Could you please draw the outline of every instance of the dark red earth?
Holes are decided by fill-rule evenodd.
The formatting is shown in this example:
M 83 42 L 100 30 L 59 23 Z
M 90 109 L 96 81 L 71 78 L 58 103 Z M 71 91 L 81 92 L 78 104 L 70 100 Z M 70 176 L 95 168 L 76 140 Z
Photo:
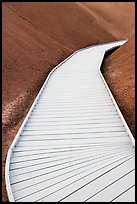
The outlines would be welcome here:
M 6 156 L 8 149 L 14 138 L 29 109 L 47 76 L 51 69 L 77 49 L 95 44 L 120 40 L 128 38 L 128 42 L 105 59 L 103 73 L 132 132 L 135 136 L 135 81 L 134 77 L 135 67 L 134 61 L 135 55 L 135 45 L 134 40 L 135 34 L 135 30 L 134 26 L 135 22 L 134 18 L 135 14 L 135 3 L 131 2 L 88 2 L 84 3 L 76 2 L 60 2 L 56 3 L 38 2 L 12 2 L 8 3 L 2 3 L 2 201 L 4 202 L 8 201 L 5 186 L 5 176 L 4 178 Z

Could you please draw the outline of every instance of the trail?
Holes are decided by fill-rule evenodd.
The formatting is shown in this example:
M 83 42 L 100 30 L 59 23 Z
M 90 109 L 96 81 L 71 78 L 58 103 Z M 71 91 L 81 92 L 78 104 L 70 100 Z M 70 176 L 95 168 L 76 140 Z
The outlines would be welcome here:
M 95 202 L 111 202 L 116 201 L 125 202 L 134 202 L 135 196 L 135 192 L 134 188 L 135 182 L 135 163 L 134 138 L 123 117 L 101 73 L 100 69 L 104 56 L 107 51 L 124 44 L 126 40 L 116 42 L 93 46 L 79 50 L 74 53 L 51 71 L 28 113 L 13 142 L 8 152 L 6 163 L 6 185 L 9 201 L 22 202 L 49 202 L 53 201 L 80 202 L 88 201 Z

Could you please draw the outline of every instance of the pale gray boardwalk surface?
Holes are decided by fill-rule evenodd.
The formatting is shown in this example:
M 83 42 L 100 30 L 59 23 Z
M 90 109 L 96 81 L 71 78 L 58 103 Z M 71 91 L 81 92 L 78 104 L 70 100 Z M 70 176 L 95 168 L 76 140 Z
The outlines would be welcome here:
M 51 74 L 50 77 L 42 89 L 19 132 L 9 151 L 6 163 L 6 181 L 9 200 L 17 202 L 51 202 L 49 201 L 76 202 L 118 202 L 129 201 L 134 202 L 135 198 L 135 163 L 134 140 L 130 131 L 121 117 L 120 113 L 105 84 L 99 70 L 105 51 L 110 48 L 125 43 L 119 42 L 92 47 L 76 53 Z

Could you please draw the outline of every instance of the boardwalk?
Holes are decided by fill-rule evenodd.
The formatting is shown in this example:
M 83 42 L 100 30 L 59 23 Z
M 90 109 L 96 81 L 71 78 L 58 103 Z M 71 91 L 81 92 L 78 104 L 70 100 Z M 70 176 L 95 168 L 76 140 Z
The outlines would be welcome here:
M 76 52 L 52 71 L 41 89 L 12 144 L 8 152 L 6 163 L 5 178 L 6 176 L 6 185 L 9 201 L 22 202 L 73 202 L 100 202 L 122 202 L 124 201 L 135 202 L 135 162 L 134 139 L 109 89 L 100 71 L 100 67 L 106 51 L 120 45 L 124 44 L 125 40 L 117 42 L 89 47 Z

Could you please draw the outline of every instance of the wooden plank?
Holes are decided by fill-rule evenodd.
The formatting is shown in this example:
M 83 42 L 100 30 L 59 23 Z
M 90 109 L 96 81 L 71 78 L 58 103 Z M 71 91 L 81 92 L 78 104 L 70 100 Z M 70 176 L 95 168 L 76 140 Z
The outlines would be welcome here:
M 120 194 L 122 194 L 131 184 L 131 186 L 135 184 L 135 170 L 129 173 L 127 171 L 131 168 L 131 169 L 135 166 L 131 165 L 131 167 L 126 167 L 125 172 L 126 173 L 128 173 L 128 174 L 125 174 L 125 176 L 122 177 L 123 173 L 122 175 L 121 173 L 121 176 L 122 178 L 120 179 L 116 182 L 108 186 L 110 187 L 106 188 L 99 193 L 94 196 L 87 201 L 90 202 L 101 202 L 102 200 L 102 199 L 106 202 L 112 202 L 113 199 L 118 200 L 116 201 L 123 200 L 122 202 L 128 202 L 127 197 L 128 196 L 123 196 L 124 199 L 120 199 L 120 198 L 115 199 L 115 196 L 116 197 Z M 119 171 L 118 174 L 116 174 L 116 179 L 115 177 L 116 181 L 118 179 Z M 135 191 L 132 199 L 133 201 L 135 196 Z M 108 181 L 107 186 L 109 183 Z M 115 172 L 113 173 L 118 173 L 116 172 Z M 110 181 L 112 182 L 114 180 Z M 104 188 L 104 186 L 101 187 Z M 121 172 L 121 168 L 120 171 Z M 111 180 L 112 178 L 113 178 L 112 176 Z M 130 199 L 131 201 L 131 198 Z
M 111 171 L 99 178 L 99 182 L 98 179 L 95 180 L 84 187 L 80 189 L 71 195 L 64 199 L 61 200 L 64 202 L 72 202 L 72 201 L 76 202 L 81 202 L 85 201 L 85 200 L 89 202 L 102 202 L 102 200 L 105 202 L 111 202 L 112 198 L 113 198 L 121 192 L 122 192 L 130 185 L 134 184 L 135 180 L 135 172 L 133 171 L 135 167 L 134 160 L 134 158 L 132 158 L 132 159 L 123 164 L 119 166 L 115 169 Z M 87 180 L 87 183 L 91 181 L 90 178 L 85 180 Z M 87 200 L 90 196 L 91 198 L 88 200 Z M 97 192 L 102 191 L 99 193 Z M 95 196 L 93 195 L 96 194 Z M 124 175 L 125 173 L 125 177 Z M 123 184 L 124 182 L 124 186 Z
M 99 145 L 93 146 L 92 143 L 83 143 L 82 145 L 76 144 L 71 145 L 71 146 L 66 144 L 64 145 L 63 143 L 63 145 L 59 143 L 58 145 L 54 144 L 45 146 L 45 148 L 41 149 L 36 148 L 32 150 L 27 151 L 23 150 L 21 151 L 16 151 L 21 149 L 19 148 L 13 152 L 13 158 L 16 157 L 22 157 L 32 155 L 47 154 L 47 151 L 51 150 L 55 152 L 57 150 L 65 150 L 67 151 L 62 154 L 59 154 L 65 156 L 67 154 L 69 154 L 67 150 L 70 150 L 71 155 L 73 154 L 75 156 L 79 155 L 80 153 L 84 154 L 84 152 L 88 152 L 87 153 L 90 151 L 93 156 L 94 151 L 95 153 L 99 151 L 100 152 L 104 152 L 109 150 L 110 151 L 114 150 L 117 151 L 119 149 L 121 149 L 121 151 L 126 148 L 128 151 L 128 149 L 132 149 L 133 150 L 131 146 L 129 144 L 121 145 L 109 145 L 111 144 L 101 146 Z M 80 151 L 79 153 L 77 152 Z M 51 154 L 50 156 L 52 156 Z
M 81 173 L 85 173 L 85 176 L 90 169 L 91 174 L 91 166 L 94 173 L 97 169 L 99 169 L 103 168 L 107 165 L 110 165 L 110 167 L 112 163 L 118 160 L 120 160 L 116 157 L 111 157 L 113 156 L 102 159 L 100 158 L 97 162 L 96 160 L 87 162 L 85 163 L 78 163 L 78 164 L 74 166 L 75 165 L 68 165 L 67 168 L 62 168 L 55 170 L 47 172 L 39 176 L 40 177 L 31 178 L 28 180 L 22 181 L 18 183 L 13 184 L 12 187 L 14 192 L 18 192 L 17 191 L 29 188 L 35 184 L 36 185 L 41 184 L 39 185 L 44 185 L 45 182 L 45 185 L 47 181 L 55 183 L 55 181 L 59 179 L 64 178 L 64 176 L 68 176 L 66 177 L 69 181 L 70 175 L 70 173 L 73 173 L 73 177 L 77 176 L 79 173 L 76 171 L 80 171 Z M 127 156 L 123 155 L 125 156 L 121 158 L 129 158 L 132 156 Z M 33 181 L 33 183 L 32 185 L 30 181 Z M 105 164 L 104 166 L 104 162 L 105 160 Z M 72 175 L 71 176 L 72 178 Z
M 57 130 L 49 130 L 45 131 L 41 129 L 42 130 L 30 130 L 28 131 L 24 129 L 22 133 L 22 135 L 36 135 L 40 134 L 39 135 L 43 134 L 48 135 L 56 135 L 61 134 L 59 135 L 64 134 L 64 135 L 67 134 L 77 134 L 92 133 L 105 132 L 103 133 L 108 132 L 121 132 L 125 131 L 125 128 L 123 127 L 102 127 L 98 128 L 93 128 L 91 129 L 87 128 L 78 130 L 80 129 L 73 129 Z
M 102 116 L 104 115 L 100 116 L 90 116 L 74 117 L 68 117 L 60 118 L 62 117 L 58 118 L 60 117 L 56 118 L 52 117 L 46 118 L 41 118 L 37 116 L 38 117 L 31 116 L 31 118 L 29 118 L 29 122 L 30 120 L 33 121 L 45 121 L 43 122 L 48 121 L 46 122 L 54 121 L 58 121 L 56 122 L 61 121 L 77 121 L 86 120 L 84 121 L 89 120 L 94 121 L 98 120 L 99 121 L 103 119 L 105 120 L 108 119 L 118 119 L 118 116 L 116 115 L 113 116 L 111 115 Z
M 29 130 L 27 131 L 34 130 L 56 130 L 67 129 L 65 130 L 70 129 L 90 129 L 95 128 L 110 127 L 123 127 L 123 124 L 119 122 L 117 123 L 111 123 L 105 124 L 107 123 L 102 124 L 104 123 L 96 124 L 83 124 L 77 125 L 71 124 L 73 125 L 68 125 L 62 124 L 62 126 L 56 126 L 58 125 L 50 126 L 46 126 L 46 124 L 40 125 L 39 126 L 39 122 L 37 125 L 33 126 L 27 125 L 24 129 L 25 131 Z
M 72 161 L 60 162 L 59 161 L 58 165 L 54 164 L 53 165 L 49 165 L 49 166 L 45 164 L 46 166 L 38 171 L 34 171 L 30 173 L 29 172 L 25 174 L 13 176 L 14 177 L 10 177 L 11 184 L 13 184 L 17 182 L 19 182 L 33 178 L 38 177 L 46 173 L 54 171 L 58 171 L 58 170 L 63 168 L 67 169 L 70 166 L 77 166 L 82 163 L 86 164 L 88 162 L 92 160 L 96 161 L 95 162 L 102 160 L 102 156 L 98 156 L 97 158 L 92 157 L 80 159 L 78 162 L 77 159 L 73 159 Z M 132 155 L 134 154 L 130 151 L 126 151 L 124 152 L 123 150 L 122 154 L 120 151 L 120 156 L 119 155 L 118 153 L 112 154 L 105 156 L 104 155 L 104 159 L 107 158 L 112 158 L 110 157 L 116 158 L 114 157 L 118 158 L 119 156 L 120 158 L 124 155 Z
M 45 110 L 48 112 L 52 112 L 56 111 L 54 112 L 63 111 L 80 111 L 84 110 L 82 111 L 86 110 L 90 110 L 88 109 L 93 110 L 91 109 L 95 110 L 94 109 L 100 110 L 105 109 L 111 109 L 112 108 L 113 110 L 114 106 L 113 105 L 107 106 L 109 105 L 98 106 L 100 107 L 96 106 L 92 106 L 91 105 L 87 106 L 83 106 L 79 107 L 80 106 L 76 107 L 72 106 L 73 107 L 66 107 L 68 108 L 64 110 L 64 108 L 62 107 L 57 107 L 59 108 L 52 107 L 51 109 L 51 107 L 47 109 L 45 105 L 42 109 L 42 107 L 38 107 L 36 108 L 35 106 L 34 110 L 40 111 Z
M 71 152 L 69 156 L 69 154 L 61 155 L 53 154 L 55 155 L 47 156 L 46 154 L 45 158 L 43 155 L 43 158 L 32 160 L 28 161 L 26 158 L 26 161 L 12 163 L 10 166 L 10 176 L 13 176 L 21 174 L 29 173 L 31 171 L 37 171 L 37 170 L 42 168 L 41 165 L 44 167 L 45 167 L 45 164 L 50 165 L 54 164 L 54 162 L 60 162 L 60 163 L 64 161 L 68 161 L 76 158 L 80 160 L 82 157 L 86 157 L 87 155 L 85 154 L 92 155 L 87 153 L 90 153 L 87 151 L 83 151 L 82 150 L 81 155 L 77 156 L 77 155 Z M 96 162 L 96 157 L 98 158 L 99 158 L 98 163 L 99 161 L 103 161 L 103 155 L 105 155 L 105 152 L 101 151 L 98 155 L 97 153 L 95 158 L 95 154 L 91 158 Z M 104 161 L 108 159 L 111 159 L 113 154 L 113 157 L 116 156 L 114 151 L 111 150 L 111 155 L 110 152 L 106 151 L 109 155 L 110 153 L 109 157 L 106 157 Z M 91 163 L 92 166 L 92 160 L 88 159 L 88 160 L 84 166 L 83 165 L 83 169 L 85 165 L 85 169 L 87 164 L 90 165 L 88 163 Z M 127 153 L 128 149 L 126 152 L 123 148 L 121 151 L 122 153 L 125 152 Z M 117 150 L 120 152 L 118 148 Z M 100 154 L 102 153 L 102 155 Z
M 120 197 L 114 198 L 116 199 L 111 202 L 135 202 L 135 186 L 136 185 L 132 186 L 126 189 L 125 192 L 124 191 L 121 195 L 117 195 Z
M 90 142 L 97 143 L 99 141 L 101 142 L 99 143 L 108 142 L 113 142 L 111 143 L 116 142 L 122 143 L 125 142 L 130 142 L 130 139 L 127 137 L 114 137 L 112 138 L 99 138 L 99 139 L 97 138 L 87 139 L 87 143 L 92 143 Z M 19 141 L 17 145 L 17 147 L 28 147 L 32 146 L 35 147 L 40 146 L 44 146 L 48 144 L 49 143 L 45 140 L 41 141 L 39 140 L 35 141 L 31 140 L 32 141 L 27 142 L 29 141 Z M 82 144 L 83 142 L 83 140 L 78 140 L 80 141 L 76 144 Z M 73 144 L 73 141 L 68 142 L 70 141 L 66 142 L 68 143 Z
M 121 118 L 105 118 L 107 119 L 95 120 L 89 120 L 91 119 L 86 120 L 82 120 L 72 121 L 73 120 L 67 121 L 55 121 L 49 122 L 51 121 L 44 121 L 46 122 L 42 121 L 38 122 L 39 121 L 31 121 L 31 119 L 29 119 L 27 125 L 26 123 L 25 127 L 31 127 L 36 126 L 37 123 L 40 126 L 46 125 L 47 126 L 53 126 L 57 125 L 55 126 L 71 125 L 77 125 L 92 124 L 90 125 L 95 124 L 104 124 L 108 123 L 106 124 L 113 123 L 122 123 L 120 119 Z
M 112 112 L 116 112 L 115 108 L 113 107 L 109 108 L 109 107 L 104 108 L 106 107 L 102 107 L 102 109 L 93 108 L 81 110 L 68 110 L 68 109 L 61 111 L 62 110 L 52 111 L 54 110 L 50 111 L 47 111 L 43 109 L 42 110 L 38 109 L 34 109 L 33 112 L 33 113 L 38 114 L 42 113 L 43 114 L 52 114 L 56 115 L 58 113 L 64 114 L 68 114 L 69 112 L 69 114 L 80 113 L 97 113 L 101 111 L 104 112 L 110 112 L 108 111 Z
M 47 182 L 35 184 L 35 186 L 33 186 L 26 188 L 19 190 L 21 191 L 16 191 L 15 194 L 16 199 L 20 199 L 21 197 L 29 195 L 33 193 L 36 193 L 36 191 L 39 191 L 45 188 L 56 185 L 56 183 L 59 182 L 61 183 L 62 182 L 65 180 L 68 180 L 73 177 L 74 179 L 78 174 L 77 170 L 72 172 L 70 172 L 69 175 L 62 175 L 59 177 L 58 178 L 57 182 L 53 179 L 47 180 Z M 102 186 L 103 188 L 105 184 L 111 182 L 115 180 L 127 172 L 124 167 L 122 168 L 118 168 L 114 171 L 116 172 L 111 171 L 107 174 L 100 178 L 101 185 L 98 187 Z M 88 195 L 85 195 L 85 193 L 90 192 L 90 196 L 91 194 L 90 189 L 96 192 L 95 188 L 91 186 L 87 185 L 87 186 L 89 189 L 84 188 L 84 190 L 78 193 L 79 192 L 74 193 L 74 195 L 69 197 L 66 199 L 63 200 L 66 202 L 73 202 L 83 201 L 83 197 L 87 198 Z M 130 174 L 126 176 L 126 178 L 122 179 L 122 183 L 124 180 L 126 183 L 126 185 L 125 185 L 122 190 L 122 185 L 121 187 L 120 185 L 122 191 L 124 189 L 125 189 L 127 185 L 127 183 L 126 179 L 127 177 L 128 181 L 131 177 L 131 179 L 129 183 L 130 184 L 134 183 L 134 174 L 132 171 Z M 129 167 L 128 170 L 131 171 L 132 169 L 132 167 Z M 108 182 L 104 179 L 108 176 Z M 94 183 L 97 183 L 98 186 L 99 184 L 96 179 L 96 181 Z M 121 180 L 119 183 L 119 185 L 121 184 Z M 82 196 L 80 194 L 81 192 Z M 94 185 L 96 184 L 92 184 Z M 112 193 L 110 194 L 112 195 Z M 110 197 L 112 198 L 112 196 Z M 107 201 L 107 198 L 106 199 Z
M 90 176 L 90 180 L 94 179 L 108 171 L 109 171 L 117 165 L 119 165 L 123 162 L 121 160 L 120 162 L 116 162 L 110 165 L 105 167 L 105 164 L 103 169 L 102 165 L 100 170 L 100 168 L 96 169 L 93 168 L 92 171 L 90 169 L 89 172 L 85 172 L 87 173 L 85 176 L 85 173 L 77 174 L 76 178 L 75 176 L 75 181 L 73 177 L 69 177 L 71 178 L 62 182 L 50 187 L 51 188 L 46 188 L 37 193 L 31 194 L 31 195 L 26 197 L 19 200 L 17 201 L 21 201 L 23 202 L 28 200 L 29 197 L 29 200 L 33 201 L 37 198 L 35 196 L 39 194 L 40 192 L 40 196 L 39 196 L 36 201 L 42 202 L 41 201 L 45 202 L 50 202 L 55 200 L 58 201 L 62 199 L 65 195 L 67 195 L 77 189 L 81 186 L 86 185 L 87 183 L 87 181 L 83 178 L 88 177 Z
M 53 156 L 52 158 L 51 156 L 55 155 L 55 153 L 59 153 L 60 151 L 61 150 L 63 149 L 55 149 L 57 148 L 53 149 L 54 154 L 50 154 L 50 150 L 45 151 L 44 153 L 40 153 L 34 156 L 35 155 L 28 155 L 28 158 L 26 154 L 26 156 L 15 156 L 19 154 L 13 154 L 13 156 L 11 160 L 11 164 L 25 162 L 26 160 L 29 164 L 31 160 L 35 162 L 36 160 L 41 160 L 41 163 L 42 162 L 46 160 L 47 160 L 47 164 L 48 162 L 48 156 L 50 161 L 52 159 L 54 160 Z M 95 151 L 94 152 L 87 148 L 89 150 L 87 156 L 89 158 L 95 157 L 96 158 L 97 156 L 108 155 L 113 153 L 113 154 L 120 152 L 118 153 L 123 152 L 121 153 L 125 152 L 129 152 L 127 151 L 133 152 L 133 150 L 129 147 L 128 149 L 127 147 L 125 148 L 117 149 L 117 152 L 112 148 L 108 151 L 107 150 L 105 151 L 103 150 L 102 152 L 100 149 L 99 153 Z M 74 155 L 70 148 L 66 149 L 65 148 L 66 152 L 68 151 L 68 154 L 67 155 L 69 160 L 69 157 L 70 159 L 69 155 L 75 158 L 75 157 L 77 158 L 79 157 L 81 160 L 82 156 L 83 154 L 84 156 L 84 151 L 83 151 L 78 154 L 79 156 Z M 60 153 L 58 156 L 58 158 L 60 158 Z M 59 159 L 55 159 L 56 160 L 57 160 Z M 38 162 L 40 161 L 37 161 L 37 163 Z M 112 151 L 114 150 L 114 152 Z M 42 160 L 40 159 L 44 159 Z M 87 151 L 86 152 L 87 154 Z M 85 156 L 84 157 L 85 159 Z

